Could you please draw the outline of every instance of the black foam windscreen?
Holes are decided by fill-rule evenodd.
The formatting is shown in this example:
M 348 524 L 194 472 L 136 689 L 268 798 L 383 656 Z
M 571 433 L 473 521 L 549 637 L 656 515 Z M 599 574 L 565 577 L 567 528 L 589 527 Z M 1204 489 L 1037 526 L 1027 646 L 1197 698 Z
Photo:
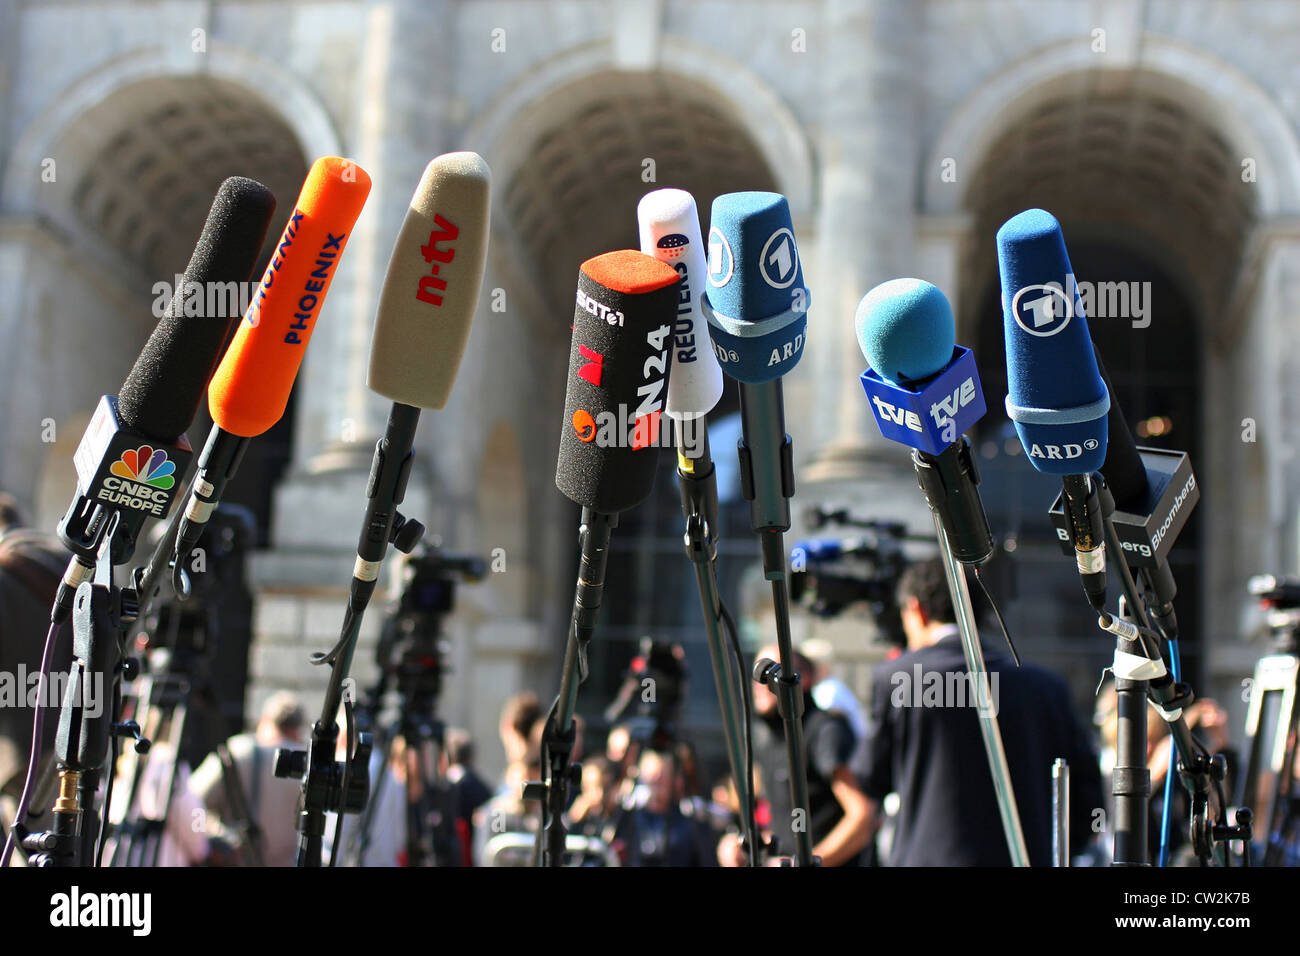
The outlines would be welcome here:
M 234 327 L 243 314 L 244 292 L 260 252 L 277 203 L 271 191 L 259 182 L 241 177 L 226 178 L 218 191 L 181 283 L 125 380 L 118 396 L 118 408 L 123 424 L 157 441 L 171 442 L 189 428 Z
M 625 250 L 598 256 L 583 263 L 578 280 L 565 409 L 556 478 L 557 488 L 573 501 L 603 514 L 616 514 L 642 502 L 653 488 L 657 449 L 672 439 L 666 427 L 660 432 L 670 371 L 671 332 L 676 317 L 678 274 L 673 267 L 641 252 Z
M 1100 355 L 1093 346 L 1098 370 L 1111 397 L 1110 409 L 1108 413 L 1108 432 L 1106 458 L 1100 469 L 1118 508 L 1122 510 L 1133 510 L 1142 506 L 1149 487 L 1149 480 L 1134 439 Z

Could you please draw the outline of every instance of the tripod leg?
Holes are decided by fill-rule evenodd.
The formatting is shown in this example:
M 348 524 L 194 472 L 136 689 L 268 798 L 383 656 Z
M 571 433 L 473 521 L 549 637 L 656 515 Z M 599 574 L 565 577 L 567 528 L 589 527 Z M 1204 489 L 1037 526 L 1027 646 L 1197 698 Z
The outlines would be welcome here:
M 1278 714 L 1277 734 L 1285 734 L 1284 755 L 1275 783 L 1268 830 L 1268 845 L 1266 849 L 1263 864 L 1268 867 L 1281 865 L 1296 822 L 1295 779 L 1297 767 L 1297 732 L 1300 727 L 1300 710 L 1295 707 L 1295 693 L 1288 698 L 1291 705 L 1290 714 Z
M 377 779 L 359 823 L 356 835 L 353 839 L 349 857 L 357 867 L 365 866 L 365 860 L 371 844 L 375 816 L 382 799 L 389 772 L 394 737 L 390 735 L 383 752 L 383 756 L 378 768 Z

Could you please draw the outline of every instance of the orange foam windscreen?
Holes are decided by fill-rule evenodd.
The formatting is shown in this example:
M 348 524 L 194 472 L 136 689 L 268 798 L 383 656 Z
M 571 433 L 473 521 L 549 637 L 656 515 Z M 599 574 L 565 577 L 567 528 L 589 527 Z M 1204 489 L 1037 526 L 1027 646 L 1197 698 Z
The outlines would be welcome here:
M 337 157 L 322 157 L 312 165 L 294 209 L 246 313 L 208 388 L 209 410 L 214 423 L 226 432 L 243 437 L 254 437 L 268 430 L 282 417 L 311 334 L 349 237 L 371 189 L 370 176 L 353 161 Z

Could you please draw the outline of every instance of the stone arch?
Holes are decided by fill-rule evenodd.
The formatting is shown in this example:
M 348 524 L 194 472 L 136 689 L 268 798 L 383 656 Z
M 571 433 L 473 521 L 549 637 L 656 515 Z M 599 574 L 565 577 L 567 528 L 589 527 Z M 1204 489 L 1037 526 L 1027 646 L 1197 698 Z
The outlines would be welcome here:
M 1223 132 L 1244 156 L 1258 158 L 1260 173 L 1258 211 L 1263 219 L 1300 212 L 1300 139 L 1277 103 L 1250 77 L 1212 54 L 1173 38 L 1147 34 L 1142 39 L 1139 57 L 1129 65 L 1131 71 L 1142 76 L 1151 89 L 1194 99 L 1213 125 Z M 943 182 L 936 173 L 944 159 L 954 158 L 960 167 L 972 168 L 1011 123 L 1058 95 L 1063 86 L 1081 90 L 1106 75 L 1097 69 L 1097 56 L 1085 45 L 1072 40 L 1043 47 L 990 78 L 953 110 L 928 153 L 922 171 L 922 211 L 931 215 L 955 215 L 967 208 L 969 179 L 958 175 L 956 183 Z
M 275 236 L 290 212 L 311 155 L 339 152 L 339 140 L 327 111 L 308 86 L 282 67 L 237 48 L 215 43 L 205 55 L 180 64 L 158 48 L 145 48 L 94 69 L 64 91 L 23 130 L 6 159 L 0 190 L 0 209 L 25 226 L 16 239 L 18 257 L 28 263 L 23 294 L 2 319 L 15 348 L 0 358 L 0 373 L 18 412 L 59 421 L 61 439 L 51 456 L 70 457 L 68 422 L 89 412 L 99 394 L 115 391 L 154 321 L 155 285 L 183 270 L 219 182 L 229 175 L 249 175 L 270 185 L 279 201 L 269 235 Z M 293 414 L 288 414 L 240 474 L 252 483 L 231 495 L 252 494 L 260 517 L 270 508 L 270 485 L 256 461 L 270 462 L 268 475 L 278 472 L 292 436 Z M 15 357 L 40 355 L 44 339 L 65 370 L 69 387 L 52 394 L 32 379 L 32 365 Z M 15 430 L 7 439 L 4 457 L 16 461 L 44 451 L 27 431 Z M 31 500 L 49 497 L 35 478 L 20 478 L 19 494 Z M 57 162 L 57 182 L 41 189 L 41 160 L 48 155 Z M 100 340 L 95 349 L 85 349 L 87 317 L 93 315 Z M 201 436 L 207 425 L 204 408 L 190 432 Z M 274 103 L 262 90 L 276 90 Z

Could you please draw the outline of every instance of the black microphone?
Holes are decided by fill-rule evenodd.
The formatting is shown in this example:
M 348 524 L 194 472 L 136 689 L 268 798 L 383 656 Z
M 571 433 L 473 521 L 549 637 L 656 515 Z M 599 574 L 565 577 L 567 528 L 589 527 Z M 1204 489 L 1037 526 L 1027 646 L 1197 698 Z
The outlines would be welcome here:
M 251 439 L 264 433 L 281 419 L 317 320 L 355 222 L 367 198 L 371 183 L 369 175 L 352 161 L 338 157 L 322 157 L 314 161 L 255 295 L 208 387 L 208 402 L 213 424 L 199 458 L 197 474 L 176 535 L 173 559 L 179 577 L 183 558 L 196 543 L 210 515 L 220 503 L 226 487 L 236 473 Z
M 67 619 L 78 585 L 93 575 L 98 551 L 107 535 L 112 535 L 111 562 L 120 565 L 131 558 L 140 528 L 148 517 L 166 518 L 193 455 L 185 435 L 240 312 L 237 304 L 224 297 L 227 309 L 206 315 L 210 290 L 239 285 L 249 280 L 275 209 L 275 197 L 264 185 L 246 178 L 231 177 L 219 189 L 181 283 L 116 396 L 103 395 L 74 457 L 78 475 L 77 494 L 57 528 L 61 540 L 74 554 L 59 589 L 51 616 L 55 624 Z
M 1146 449 L 1146 455 L 1152 459 L 1151 471 L 1134 440 L 1121 406 L 1113 397 L 1115 393 L 1100 354 L 1095 353 L 1098 370 L 1112 399 L 1109 412 L 1106 460 L 1100 470 L 1114 499 L 1116 510 L 1113 520 L 1120 542 L 1132 564 L 1141 564 L 1155 600 L 1147 610 L 1167 640 L 1177 640 L 1179 631 L 1173 602 L 1177 595 L 1177 586 L 1169 565 L 1167 552 L 1197 500 L 1195 478 L 1185 454 L 1172 459 L 1171 453 L 1156 449 Z M 1161 522 L 1157 526 L 1163 533 L 1153 542 L 1149 527 L 1153 514 L 1181 517 L 1176 528 Z M 1174 492 L 1170 501 L 1163 509 L 1159 506 L 1167 491 Z M 1127 513 L 1141 518 L 1139 525 L 1126 520 Z M 1160 483 L 1158 488 L 1151 482 L 1154 475 Z
M 582 263 L 578 282 L 567 390 L 556 477 L 558 490 L 582 507 L 579 569 L 559 692 L 543 733 L 543 765 L 548 777 L 540 787 L 544 800 L 544 825 L 538 833 L 543 862 L 559 867 L 565 852 L 564 813 L 567 807 L 569 757 L 573 746 L 572 720 L 579 688 L 587 673 L 586 654 L 602 599 L 610 538 L 619 513 L 641 503 L 653 490 L 655 459 L 671 370 L 670 351 L 680 277 L 674 268 L 640 252 L 624 250 L 598 256 Z

